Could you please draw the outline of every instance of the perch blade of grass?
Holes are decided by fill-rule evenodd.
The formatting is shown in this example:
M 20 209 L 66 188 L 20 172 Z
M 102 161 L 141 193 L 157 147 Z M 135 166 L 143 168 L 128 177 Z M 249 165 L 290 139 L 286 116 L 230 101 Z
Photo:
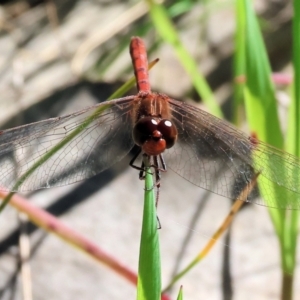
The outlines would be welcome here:
M 139 261 L 138 281 L 137 288 L 137 300 L 159 300 L 161 297 L 161 275 L 159 242 L 158 229 L 157 231 L 158 222 L 156 214 L 155 199 L 155 195 L 153 185 L 153 180 L 150 168 L 148 165 L 145 171 L 145 182 L 144 203 L 144 207 L 142 228 L 140 248 Z

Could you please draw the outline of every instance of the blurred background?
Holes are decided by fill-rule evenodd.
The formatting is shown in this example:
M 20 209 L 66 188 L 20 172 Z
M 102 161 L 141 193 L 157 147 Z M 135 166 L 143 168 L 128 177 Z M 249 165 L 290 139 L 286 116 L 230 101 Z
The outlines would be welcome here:
M 70 113 L 105 100 L 123 83 L 133 75 L 128 48 L 131 36 L 140 35 L 147 45 L 149 60 L 160 58 L 159 62 L 150 73 L 152 89 L 167 94 L 177 100 L 188 101 L 205 110 L 207 110 L 171 46 L 161 39 L 151 21 L 147 4 L 143 1 L 68 0 L 28 1 L 0 1 L 0 127 L 4 129 Z M 19 241 L 21 231 L 27 236 L 30 243 L 30 266 L 31 274 L 27 279 L 32 286 L 33 299 L 135 299 L 135 288 L 117 274 L 60 240 L 26 221 L 22 221 L 17 211 L 8 206 L 0 218 L 0 299 L 26 299 L 22 293 L 23 279 L 20 275 L 21 267 Z M 134 271 L 137 270 L 143 199 L 143 182 L 138 180 L 138 173 L 128 166 L 130 155 L 109 169 L 86 181 L 64 187 L 38 191 L 27 196 L 33 204 L 42 207 L 101 246 L 106 251 Z M 170 293 L 174 298 L 179 286 L 183 285 L 186 299 L 280 299 L 281 279 L 279 245 L 266 208 L 253 204 L 247 205 L 238 213 L 228 234 L 220 240 L 208 256 L 194 269 L 180 281 Z M 182 43 L 197 63 L 198 70 L 204 74 L 227 120 L 233 120 L 233 67 L 235 20 L 235 1 L 228 0 L 194 1 L 163 1 Z M 196 255 L 209 240 L 229 211 L 232 201 L 196 187 L 170 171 L 163 175 L 158 214 L 163 227 L 160 231 L 162 254 L 163 284 L 167 284 L 171 277 Z M 287 78 L 291 75 L 291 20 L 293 13 L 291 0 L 260 0 L 253 3 L 259 19 L 273 72 L 279 72 Z M 288 81 L 276 86 L 279 113 L 285 131 L 286 113 L 289 102 Z M 300 275 L 297 267 L 294 283 L 294 299 L 300 299 Z M 242 109 L 237 124 L 247 132 Z M 129 94 L 137 93 L 134 88 Z

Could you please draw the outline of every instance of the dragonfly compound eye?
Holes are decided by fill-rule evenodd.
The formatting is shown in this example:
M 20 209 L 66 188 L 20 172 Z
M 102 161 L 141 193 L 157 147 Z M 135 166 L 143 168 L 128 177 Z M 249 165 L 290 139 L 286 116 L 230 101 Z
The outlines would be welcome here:
M 134 141 L 138 146 L 142 146 L 145 142 L 153 137 L 153 133 L 157 131 L 157 127 L 158 123 L 153 117 L 142 117 L 135 125 L 133 131 L 133 137 Z
M 176 127 L 171 121 L 166 119 L 162 119 L 159 123 L 157 127 L 157 130 L 161 133 L 163 138 L 166 142 L 166 147 L 167 149 L 172 147 L 175 143 L 177 139 L 178 132 Z

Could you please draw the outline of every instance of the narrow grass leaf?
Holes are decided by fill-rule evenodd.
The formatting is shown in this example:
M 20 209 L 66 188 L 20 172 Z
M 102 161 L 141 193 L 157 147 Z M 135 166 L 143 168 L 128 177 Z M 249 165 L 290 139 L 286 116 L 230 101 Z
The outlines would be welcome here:
M 276 100 L 274 87 L 271 78 L 271 71 L 265 48 L 260 30 L 252 5 L 252 1 L 248 0 L 239 0 L 244 4 L 239 7 L 240 12 L 245 16 L 245 27 L 244 31 L 245 37 L 245 65 L 246 69 L 245 78 L 246 79 L 244 92 L 247 118 L 251 132 L 253 136 L 274 146 L 281 149 L 283 148 L 283 138 L 278 117 Z M 271 209 L 270 214 L 278 236 L 282 237 L 282 225 L 284 218 L 284 211 Z M 284 199 L 278 199 L 275 186 L 273 184 L 266 194 L 261 195 L 266 199 L 270 197 L 278 202 L 286 200 Z M 265 155 L 261 155 L 259 159 L 270 160 Z M 264 184 L 264 177 L 259 178 L 259 184 Z M 284 166 L 282 166 L 282 176 L 284 176 Z M 260 161 L 254 161 L 258 166 Z M 279 193 L 284 195 L 284 190 Z
M 299 57 L 300 49 L 300 3 L 298 0 L 294 0 L 293 32 L 293 56 L 294 78 L 291 100 L 291 104 L 289 109 L 288 128 L 287 132 L 286 149 L 289 152 L 299 157 L 300 157 L 300 55 Z M 286 219 L 284 230 L 284 241 L 283 250 L 284 254 L 283 267 L 284 271 L 282 293 L 282 299 L 292 299 L 292 287 L 294 279 L 294 273 L 296 265 L 296 257 L 297 243 L 299 219 L 299 212 L 294 210 L 289 212 L 289 215 Z M 300 176 L 298 172 L 292 175 L 297 179 L 300 185 Z M 299 201 L 299 199 L 295 199 L 295 201 Z
M 183 300 L 183 289 L 181 285 L 177 299 L 178 300 Z
M 139 260 L 138 282 L 137 287 L 137 300 L 159 300 L 161 297 L 161 270 L 160 263 L 159 240 L 158 232 L 157 228 L 158 224 L 156 213 L 155 200 L 155 195 L 153 187 L 153 179 L 148 166 L 146 169 L 145 183 L 144 204 L 143 220 L 142 227 Z
M 211 113 L 219 117 L 222 117 L 222 113 L 216 101 L 210 88 L 203 75 L 198 71 L 196 63 L 192 57 L 188 52 L 183 45 L 180 40 L 177 32 L 173 24 L 169 18 L 168 14 L 165 8 L 154 0 L 148 0 L 149 10 L 152 21 L 158 32 L 163 39 L 173 47 L 176 54 L 182 65 L 185 69 L 187 73 L 190 77 L 196 90 Z
M 245 96 L 247 116 L 251 130 L 254 136 L 278 148 L 283 149 L 284 142 L 279 122 L 276 103 L 275 90 L 271 81 L 271 71 L 259 26 L 252 7 L 252 2 L 248 0 L 241 0 L 243 4 L 243 12 L 245 16 L 245 45 L 246 73 Z M 292 272 L 295 262 L 292 256 L 296 253 L 292 250 L 294 242 L 291 240 L 295 238 L 295 231 L 297 223 L 297 218 L 293 212 L 279 209 L 270 209 L 269 212 L 279 239 L 281 254 L 283 277 L 283 299 L 287 300 L 291 299 L 292 281 Z M 264 198 L 270 197 L 279 203 L 287 200 L 286 191 L 283 187 L 276 187 L 273 184 L 266 193 L 261 193 Z M 290 168 L 285 167 L 284 162 L 278 171 L 282 177 L 293 178 L 297 178 L 298 174 L 291 174 Z M 299 118 L 299 109 L 298 112 L 292 112 L 294 115 L 293 119 Z M 259 159 L 270 160 L 266 155 L 262 154 Z M 297 31 L 296 35 L 299 35 L 299 25 L 294 24 Z M 298 104 L 296 102 L 291 109 L 295 110 Z M 299 45 L 297 49 L 295 55 L 299 56 Z M 263 175 L 259 182 L 261 185 L 264 180 Z M 295 58 L 294 63 L 298 61 L 299 58 Z M 299 126 L 295 122 L 292 126 Z M 259 161 L 253 161 L 259 165 Z M 276 183 L 276 177 L 272 180 Z M 294 151 L 297 147 L 295 143 Z M 293 201 L 289 197 L 288 201 Z M 295 138 L 299 139 L 299 135 Z
M 243 5 L 242 1 L 237 1 L 236 6 L 236 20 L 237 24 L 236 28 L 235 41 L 234 69 L 235 78 L 234 79 L 234 92 L 233 115 L 233 123 L 237 126 L 239 126 L 241 121 L 240 118 L 241 114 L 239 110 L 242 103 L 244 97 L 245 69 L 245 33 L 244 35 L 245 29 L 245 15 L 243 12 Z
M 266 52 L 257 20 L 251 5 L 252 1 L 245 0 L 245 13 L 246 17 L 245 36 L 246 80 L 246 99 L 247 117 L 252 131 L 257 135 L 259 139 L 267 142 L 278 148 L 283 148 L 283 137 L 280 129 L 280 125 L 277 110 L 275 91 L 271 79 L 271 72 Z

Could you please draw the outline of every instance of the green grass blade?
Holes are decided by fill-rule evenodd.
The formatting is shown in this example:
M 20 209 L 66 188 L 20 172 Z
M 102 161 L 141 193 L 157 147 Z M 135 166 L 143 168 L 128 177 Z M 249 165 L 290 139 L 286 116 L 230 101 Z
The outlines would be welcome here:
M 271 81 L 271 72 L 261 33 L 252 6 L 252 2 L 248 0 L 240 0 L 239 8 L 245 19 L 245 51 L 246 71 L 245 96 L 247 116 L 252 133 L 260 139 L 283 150 L 284 141 L 279 122 L 276 105 L 275 90 Z M 269 211 L 276 231 L 279 239 L 281 254 L 283 277 L 282 299 L 289 300 L 292 294 L 292 281 L 295 262 L 296 237 L 298 220 L 296 212 L 277 209 L 278 210 L 270 209 Z M 295 102 L 291 108 L 291 117 L 290 126 L 294 127 L 293 132 L 293 141 L 291 141 L 288 150 L 294 153 L 298 150 L 299 134 L 299 102 L 298 102 L 300 91 L 295 90 Z M 299 71 L 299 40 L 299 17 L 295 13 L 294 26 L 294 33 L 295 41 L 298 46 L 294 45 L 294 51 L 296 58 L 294 56 L 295 72 Z M 271 197 L 277 201 L 285 201 L 287 197 L 278 197 L 279 194 L 284 195 L 285 190 L 280 188 L 271 187 L 268 191 L 268 195 L 263 194 L 263 198 Z M 293 180 L 300 174 L 292 174 L 283 164 L 280 171 L 282 176 L 293 176 Z M 299 12 L 299 3 L 295 4 L 295 11 Z M 268 159 L 268 157 L 261 155 L 262 159 Z M 263 177 L 258 182 L 263 183 Z M 300 76 L 295 73 L 295 77 Z
M 299 53 L 300 49 L 300 1 L 294 0 L 294 6 L 293 29 L 293 56 L 294 78 L 294 85 L 292 101 L 290 108 L 289 115 L 288 134 L 286 146 L 288 150 L 296 156 L 300 157 L 300 57 Z
M 171 21 L 165 8 L 161 5 L 157 3 L 153 0 L 148 0 L 149 9 L 150 15 L 154 25 L 159 33 L 163 40 L 172 45 L 176 54 L 182 65 L 185 69 L 187 73 L 190 77 L 197 92 L 202 97 L 203 101 L 210 111 L 213 114 L 219 117 L 222 117 L 222 113 L 216 101 L 210 88 L 203 75 L 198 71 L 196 63 L 180 41 L 178 34 Z
M 183 300 L 183 290 L 181 285 L 177 299 L 178 300 Z
M 155 200 L 155 195 L 153 187 L 153 180 L 149 166 L 146 170 L 144 201 L 144 206 L 142 230 L 140 248 L 138 279 L 137 290 L 137 300 L 159 300 L 161 297 L 161 272 L 160 263 L 159 240 L 158 232 L 157 228 L 158 224 L 156 215 Z
M 236 20 L 237 24 L 236 28 L 235 43 L 234 68 L 234 72 L 235 76 L 234 81 L 234 92 L 233 115 L 233 123 L 237 126 L 241 125 L 239 119 L 241 115 L 239 111 L 240 105 L 242 104 L 244 96 L 244 84 L 243 80 L 245 77 L 245 33 L 244 35 L 245 29 L 245 17 L 243 9 L 243 5 L 242 1 L 237 1 L 236 6 Z
M 299 57 L 300 49 L 300 3 L 298 0 L 294 0 L 294 7 L 293 30 L 293 55 L 294 77 L 294 91 L 293 104 L 291 107 L 295 109 L 291 113 L 296 117 L 288 119 L 294 120 L 295 123 L 289 124 L 288 131 L 295 129 L 294 137 L 289 139 L 286 141 L 293 143 L 294 150 L 287 146 L 287 150 L 300 158 L 300 55 Z M 291 242 L 292 254 L 294 259 L 293 264 L 293 269 L 295 266 L 295 262 L 297 242 L 298 230 L 298 224 L 299 212 L 293 211 L 291 215 L 291 224 L 290 228 L 291 234 L 290 238 Z M 299 174 L 296 175 L 299 176 Z
M 277 107 L 274 88 L 271 79 L 271 71 L 259 26 L 252 6 L 252 2 L 248 0 L 241 0 L 243 5 L 239 8 L 245 19 L 245 66 L 246 71 L 245 75 L 246 79 L 244 93 L 247 119 L 252 133 L 255 137 L 272 145 L 278 148 L 283 148 L 283 138 L 280 127 L 277 111 Z M 282 226 L 284 211 L 280 210 L 269 210 L 278 235 L 281 236 L 282 232 Z M 268 195 L 262 195 L 264 198 L 271 197 L 277 201 L 284 201 L 284 199 L 277 199 L 275 187 L 268 190 Z M 264 177 L 259 178 L 259 184 L 263 183 Z M 269 159 L 262 155 L 262 159 Z M 283 170 L 284 173 L 284 165 Z
M 293 92 L 291 97 L 292 101 L 290 106 L 289 113 L 288 131 L 286 143 L 286 149 L 291 153 L 299 157 L 300 157 L 300 59 L 299 55 L 300 51 L 300 3 L 298 0 L 294 0 L 293 34 L 293 56 L 294 78 Z M 294 272 L 296 265 L 296 257 L 297 243 L 299 219 L 299 211 L 291 211 L 288 218 L 286 218 L 284 230 L 284 241 L 283 250 L 284 254 L 283 267 L 284 272 L 283 278 L 282 299 L 292 299 L 292 292 L 294 276 Z M 297 174 L 293 174 L 298 180 L 300 183 L 298 172 Z
M 278 148 L 283 148 L 283 137 L 281 132 L 277 109 L 275 92 L 271 78 L 271 72 L 261 33 L 255 16 L 249 0 L 245 0 L 245 14 L 247 24 L 245 29 L 246 73 L 246 101 L 247 117 L 252 131 L 260 139 Z

